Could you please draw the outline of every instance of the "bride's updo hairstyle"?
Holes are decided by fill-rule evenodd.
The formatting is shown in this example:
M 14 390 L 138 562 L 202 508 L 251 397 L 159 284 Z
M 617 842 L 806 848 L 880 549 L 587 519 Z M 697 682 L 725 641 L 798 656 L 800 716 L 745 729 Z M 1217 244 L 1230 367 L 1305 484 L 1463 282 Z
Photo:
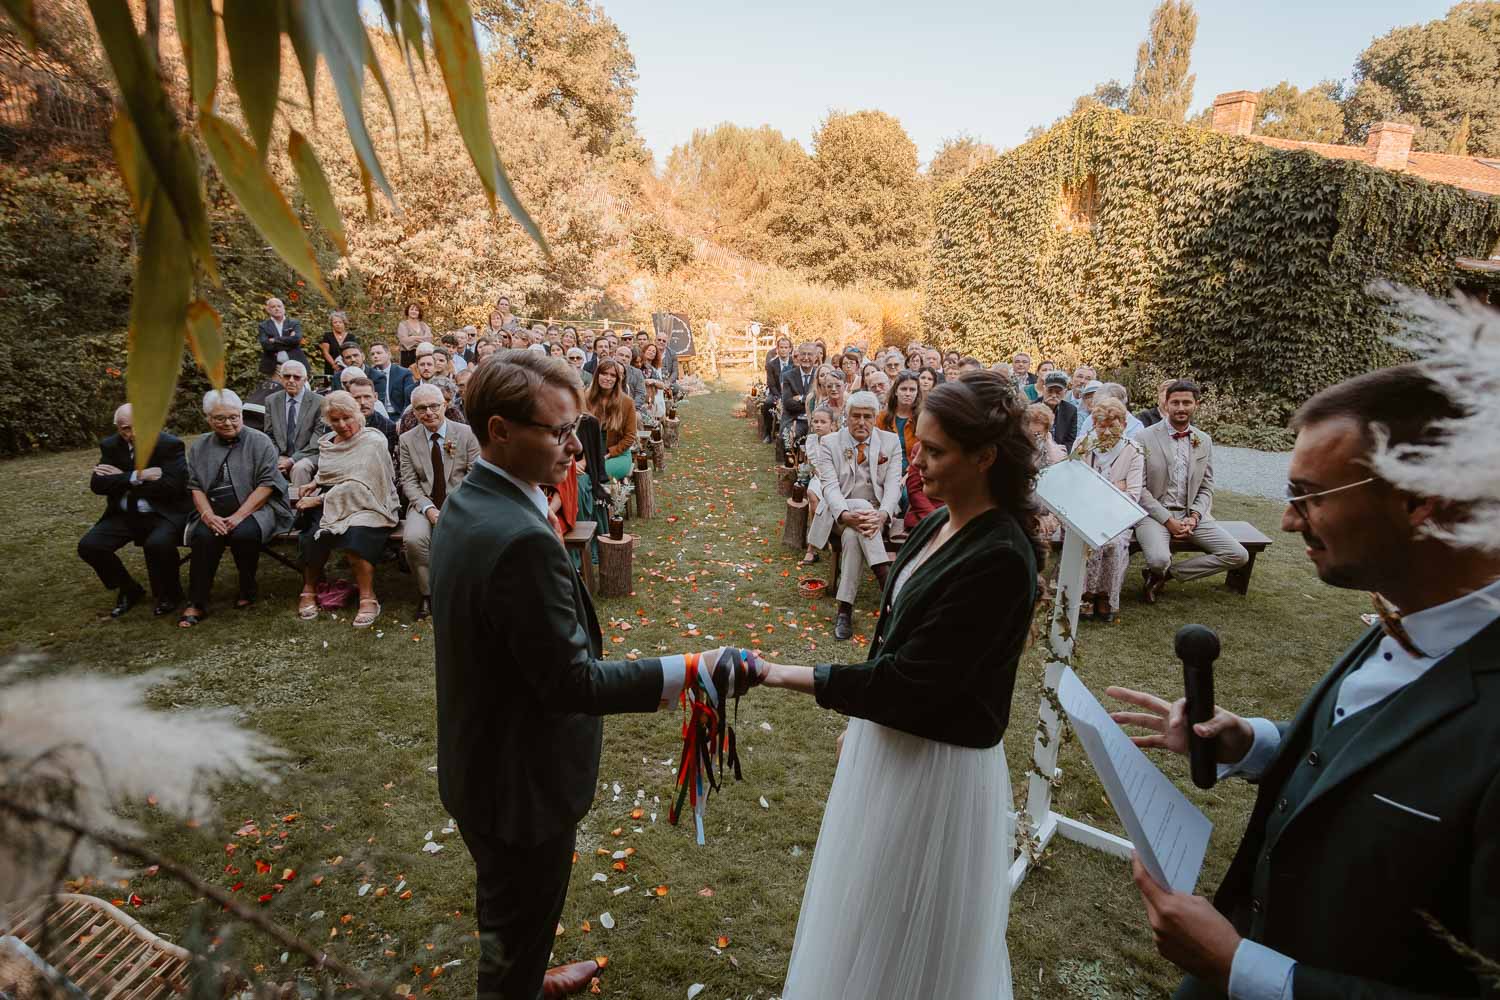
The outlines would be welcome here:
M 989 493 L 998 507 L 1012 514 L 1025 529 L 1041 566 L 1047 551 L 1036 530 L 1039 510 L 1032 495 L 1038 470 L 1036 444 L 1025 428 L 1025 403 L 1015 391 L 1012 382 L 997 371 L 968 371 L 955 380 L 946 381 L 934 387 L 923 401 L 923 411 L 936 419 L 945 434 L 971 455 L 993 445 L 997 457 L 988 470 Z

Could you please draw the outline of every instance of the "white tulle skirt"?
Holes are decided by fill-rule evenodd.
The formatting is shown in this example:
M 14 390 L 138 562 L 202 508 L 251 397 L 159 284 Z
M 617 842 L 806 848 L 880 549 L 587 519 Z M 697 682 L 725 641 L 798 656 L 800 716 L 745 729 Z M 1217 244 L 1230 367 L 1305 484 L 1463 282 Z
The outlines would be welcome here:
M 1012 992 L 1006 933 L 1009 908 L 1008 874 L 1013 852 L 1010 782 L 1003 746 L 977 750 L 929 741 L 858 718 L 850 722 L 818 839 L 804 895 L 783 1000 L 850 1000 L 940 998 L 947 1000 L 1010 1000 Z

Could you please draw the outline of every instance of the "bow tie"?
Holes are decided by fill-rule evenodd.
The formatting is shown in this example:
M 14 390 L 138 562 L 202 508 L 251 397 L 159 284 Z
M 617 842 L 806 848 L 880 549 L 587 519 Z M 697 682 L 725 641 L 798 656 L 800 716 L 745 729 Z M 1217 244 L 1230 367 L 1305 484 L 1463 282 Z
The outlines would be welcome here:
M 1409 655 L 1419 658 L 1427 658 L 1426 654 L 1414 643 L 1402 622 L 1399 610 L 1380 594 L 1372 593 L 1371 598 L 1383 632 L 1397 643 L 1399 647 Z
M 1181 432 L 1173 432 L 1171 436 L 1173 440 L 1178 440 L 1189 437 L 1192 431 L 1188 430 Z

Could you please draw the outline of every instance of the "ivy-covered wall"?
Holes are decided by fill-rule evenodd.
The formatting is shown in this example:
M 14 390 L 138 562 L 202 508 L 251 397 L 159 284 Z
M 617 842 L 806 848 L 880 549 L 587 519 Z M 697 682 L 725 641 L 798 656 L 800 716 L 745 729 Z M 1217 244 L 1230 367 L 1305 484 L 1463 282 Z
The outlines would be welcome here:
M 937 194 L 936 228 L 924 307 L 927 326 L 952 332 L 943 345 L 990 359 L 1020 348 L 1070 364 L 1087 361 L 1101 368 L 1146 363 L 1232 389 L 1262 420 L 1279 421 L 1304 399 L 1325 385 L 1400 359 L 1385 340 L 1393 322 L 1368 285 L 1383 279 L 1442 293 L 1452 287 L 1454 256 L 1486 256 L 1500 235 L 1500 201 L 1349 161 L 1331 160 L 1308 151 L 1284 151 L 1200 129 L 1094 108 L 1080 113 Z

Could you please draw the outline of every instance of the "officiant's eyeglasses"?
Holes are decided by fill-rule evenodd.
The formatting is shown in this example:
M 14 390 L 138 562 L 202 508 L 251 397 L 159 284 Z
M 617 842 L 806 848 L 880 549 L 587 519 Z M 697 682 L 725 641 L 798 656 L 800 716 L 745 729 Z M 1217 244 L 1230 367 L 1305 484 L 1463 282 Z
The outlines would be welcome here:
M 581 416 L 573 421 L 565 424 L 555 425 L 546 424 L 528 420 L 517 420 L 516 422 L 548 431 L 554 435 L 556 444 L 561 445 L 576 432 L 581 423 Z
M 1371 483 L 1376 482 L 1378 477 L 1369 477 L 1362 480 L 1337 487 L 1312 493 L 1301 494 L 1293 484 L 1287 483 L 1285 487 L 1284 499 L 1297 513 L 1304 520 L 1309 519 L 1307 501 L 1314 500 Z

